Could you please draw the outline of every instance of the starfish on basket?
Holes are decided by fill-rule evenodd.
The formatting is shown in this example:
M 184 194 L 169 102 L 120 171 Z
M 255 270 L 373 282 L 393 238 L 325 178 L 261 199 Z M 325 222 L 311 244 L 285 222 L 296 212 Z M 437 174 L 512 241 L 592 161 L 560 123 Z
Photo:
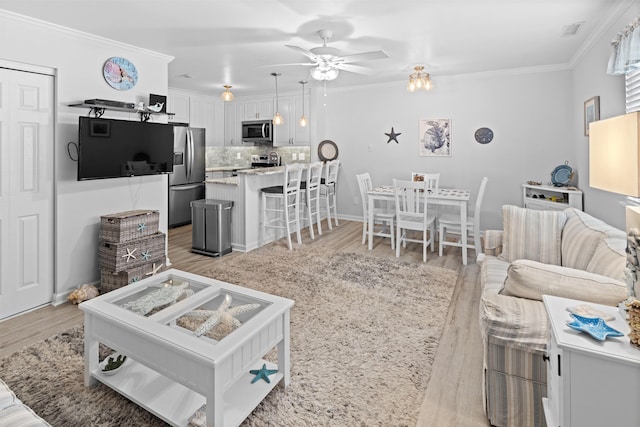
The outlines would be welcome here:
M 145 315 L 150 312 L 155 308 L 163 306 L 174 302 L 182 295 L 190 296 L 194 294 L 193 290 L 188 288 L 190 283 L 184 283 L 180 285 L 170 286 L 160 285 L 157 290 L 155 290 L 135 300 L 128 302 L 122 306 L 141 315 Z
M 241 313 L 259 308 L 260 304 L 255 303 L 236 306 L 230 308 L 232 299 L 231 295 L 227 294 L 217 310 L 194 310 L 184 314 L 185 317 L 200 319 L 207 319 L 194 332 L 195 336 L 200 336 L 216 326 L 221 321 L 228 322 L 236 328 L 242 324 L 235 316 Z

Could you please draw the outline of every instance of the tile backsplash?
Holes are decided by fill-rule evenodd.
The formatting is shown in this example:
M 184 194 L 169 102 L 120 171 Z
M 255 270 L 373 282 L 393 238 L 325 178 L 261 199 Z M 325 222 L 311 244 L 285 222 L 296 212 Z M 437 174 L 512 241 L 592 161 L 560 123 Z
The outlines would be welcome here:
M 297 162 L 309 162 L 310 156 L 310 146 L 273 147 L 251 146 L 240 146 L 236 147 L 206 147 L 206 168 L 222 166 L 230 166 L 249 167 L 251 163 L 251 155 L 267 155 L 274 150 L 280 155 L 282 164 Z

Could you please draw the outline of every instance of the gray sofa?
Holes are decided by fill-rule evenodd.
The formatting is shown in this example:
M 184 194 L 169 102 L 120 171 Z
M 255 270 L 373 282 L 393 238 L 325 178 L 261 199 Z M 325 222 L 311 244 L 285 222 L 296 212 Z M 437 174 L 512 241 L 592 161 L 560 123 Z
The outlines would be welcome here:
M 538 211 L 505 205 L 502 210 L 503 216 L 503 230 L 487 230 L 483 237 L 484 254 L 479 257 L 482 292 L 480 302 L 480 327 L 484 346 L 483 373 L 483 400 L 487 417 L 492 425 L 502 427 L 546 426 L 541 399 L 546 395 L 546 363 L 544 358 L 548 336 L 548 323 L 542 299 L 542 294 L 550 294 L 584 301 L 615 305 L 627 297 L 627 286 L 625 281 L 626 245 L 626 234 L 575 208 L 569 208 L 562 211 Z
M 8 386 L 0 379 L 0 426 L 23 427 L 52 427 L 45 421 L 31 410 L 28 406 L 22 403 Z

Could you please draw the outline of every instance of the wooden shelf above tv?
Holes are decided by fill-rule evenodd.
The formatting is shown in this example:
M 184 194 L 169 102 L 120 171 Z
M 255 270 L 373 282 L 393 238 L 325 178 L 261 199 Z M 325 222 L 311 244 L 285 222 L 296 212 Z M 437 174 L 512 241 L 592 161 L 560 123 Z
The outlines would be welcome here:
M 113 111 L 117 111 L 131 113 L 138 113 L 140 116 L 140 120 L 145 122 L 149 120 L 152 115 L 163 115 L 172 116 L 176 113 L 158 112 L 153 111 L 146 108 L 142 110 L 135 108 L 131 108 L 111 106 L 106 106 L 93 104 L 81 103 L 75 103 L 73 104 L 69 104 L 70 107 L 85 108 L 89 108 L 89 115 L 92 115 L 97 118 L 102 116 L 106 110 Z

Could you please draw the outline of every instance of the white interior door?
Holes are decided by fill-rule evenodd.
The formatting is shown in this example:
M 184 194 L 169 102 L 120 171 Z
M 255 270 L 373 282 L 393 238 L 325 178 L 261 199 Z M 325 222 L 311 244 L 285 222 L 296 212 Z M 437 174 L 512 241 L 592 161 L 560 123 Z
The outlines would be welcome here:
M 0 68 L 0 319 L 10 316 L 50 302 L 52 297 L 54 280 L 53 263 L 53 228 L 54 190 L 53 186 L 54 102 L 54 76 Z

